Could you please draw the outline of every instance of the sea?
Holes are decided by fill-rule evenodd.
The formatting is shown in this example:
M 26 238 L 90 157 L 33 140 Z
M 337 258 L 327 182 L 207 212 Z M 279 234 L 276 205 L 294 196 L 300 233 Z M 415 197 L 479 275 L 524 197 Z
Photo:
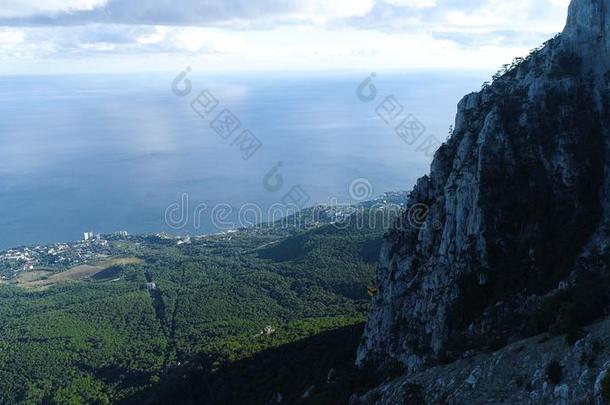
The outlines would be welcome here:
M 188 71 L 165 74 L 18 76 L 0 76 L 0 249 L 82 239 L 84 231 L 103 234 L 126 230 L 129 234 L 165 232 L 176 235 L 195 235 L 223 232 L 267 219 L 281 206 L 302 207 L 317 204 L 351 204 L 392 191 L 410 190 L 418 178 L 427 173 L 435 149 L 446 139 L 455 116 L 457 103 L 463 95 L 478 90 L 487 77 L 487 72 L 411 72 L 201 73 Z

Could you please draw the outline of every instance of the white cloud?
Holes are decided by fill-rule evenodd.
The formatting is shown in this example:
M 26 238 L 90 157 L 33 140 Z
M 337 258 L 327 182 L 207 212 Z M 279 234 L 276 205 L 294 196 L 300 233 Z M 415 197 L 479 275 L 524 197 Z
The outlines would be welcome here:
M 384 0 L 388 3 L 395 6 L 408 7 L 419 9 L 434 7 L 436 6 L 436 0 Z
M 491 27 L 495 29 L 502 29 L 506 27 L 506 21 L 512 21 L 519 24 L 519 21 L 527 20 L 527 11 L 523 5 L 515 7 L 511 5 L 507 7 L 497 3 L 488 3 L 485 7 L 479 10 L 475 13 L 456 10 L 446 13 L 446 20 L 449 25 L 459 27 L 477 28 L 482 27 Z M 508 13 L 502 13 L 501 8 L 507 9 Z
M 102 6 L 106 4 L 107 0 L 3 0 L 0 4 L 0 17 L 5 18 L 25 17 L 39 14 L 46 15 L 51 15 L 60 13 L 87 10 L 92 10 L 96 7 Z
M 183 0 L 174 2 L 166 0 L 45 0 L 39 3 L 34 0 L 10 0 L 0 7 L 0 19 L 4 19 L 4 24 L 19 25 L 44 24 L 63 25 L 74 25 L 90 23 L 106 23 L 201 26 L 214 24 L 245 25 L 291 22 L 305 22 L 320 24 L 333 19 L 364 15 L 372 9 L 376 0 Z M 410 0 L 419 2 L 428 0 Z
M 567 8 L 570 2 L 570 0 L 549 0 L 550 3 L 555 6 L 560 7 Z
M 190 52 L 196 52 L 204 50 L 211 53 L 243 53 L 246 49 L 246 42 L 241 38 L 237 36 L 212 30 L 201 28 L 191 28 L 176 28 L 167 32 L 164 39 L 170 46 Z
M 36 3 L 32 0 L 5 0 L 0 7 L 0 58 L 4 63 L 0 70 L 18 70 L 27 65 L 16 62 L 45 60 L 45 64 L 31 63 L 33 69 L 47 69 L 55 61 L 64 68 L 75 69 L 79 66 L 113 70 L 175 70 L 185 64 L 197 64 L 219 70 L 260 68 L 265 69 L 421 68 L 492 67 L 508 62 L 515 56 L 522 55 L 562 28 L 566 17 L 565 0 L 460 0 L 458 8 L 455 0 L 188 0 L 178 2 L 163 0 L 60 0 Z M 7 15 L 22 15 L 47 15 L 41 21 L 36 16 L 26 22 L 12 18 L 6 19 Z M 2 28 L 2 22 L 13 27 Z
M 333 1 L 325 0 L 309 0 L 300 2 L 302 9 L 296 12 L 294 16 L 304 21 L 310 20 L 315 23 L 323 23 L 331 19 L 365 15 L 373 8 L 373 0 L 337 0 Z
M 163 41 L 166 37 L 169 30 L 167 27 L 161 26 L 156 26 L 153 32 L 149 33 L 145 33 L 137 37 L 136 38 L 136 42 L 142 45 L 148 45 L 157 44 Z
M 24 32 L 18 29 L 6 29 L 0 28 L 0 46 L 11 46 L 19 44 L 23 42 L 25 38 Z

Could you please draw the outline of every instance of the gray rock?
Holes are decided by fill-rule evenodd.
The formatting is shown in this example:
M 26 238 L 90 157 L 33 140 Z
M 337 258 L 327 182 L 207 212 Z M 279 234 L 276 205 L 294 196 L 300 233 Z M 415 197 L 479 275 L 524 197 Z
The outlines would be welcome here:
M 442 361 L 461 359 L 465 352 L 496 348 L 504 343 L 520 339 L 528 333 L 528 320 L 545 298 L 570 287 L 580 272 L 609 274 L 610 205 L 610 0 L 573 0 L 564 32 L 508 71 L 479 93 L 469 94 L 460 101 L 452 137 L 436 153 L 429 175 L 420 178 L 410 195 L 405 214 L 388 235 L 382 246 L 377 273 L 378 294 L 374 297 L 357 358 L 357 365 L 401 363 L 411 375 L 437 365 Z M 524 393 L 523 398 L 541 395 L 549 401 L 563 401 L 575 391 L 561 385 L 536 394 Z M 423 223 L 414 220 L 412 209 L 423 205 L 429 208 Z M 467 374 L 462 381 L 474 381 Z
M 606 403 L 601 394 L 601 383 L 608 373 L 610 366 L 610 319 L 606 319 L 588 327 L 588 341 L 599 340 L 604 348 L 592 368 L 580 361 L 582 352 L 573 350 L 562 336 L 553 337 L 543 341 L 540 335 L 515 342 L 493 353 L 482 353 L 468 359 L 462 359 L 450 364 L 430 367 L 398 378 L 361 395 L 353 395 L 350 399 L 351 405 L 368 404 L 388 404 L 401 403 L 409 388 L 414 386 L 419 387 L 424 400 L 429 404 L 445 403 L 452 404 L 586 404 L 593 403 L 601 405 Z M 556 386 L 548 382 L 545 370 L 549 360 L 560 357 L 563 367 L 562 380 Z
M 599 405 L 605 404 L 608 402 L 603 398 L 602 391 L 602 385 L 603 381 L 607 378 L 608 374 L 610 371 L 610 362 L 606 362 L 597 376 L 595 380 L 594 388 L 593 392 L 593 396 L 595 399 L 595 403 Z

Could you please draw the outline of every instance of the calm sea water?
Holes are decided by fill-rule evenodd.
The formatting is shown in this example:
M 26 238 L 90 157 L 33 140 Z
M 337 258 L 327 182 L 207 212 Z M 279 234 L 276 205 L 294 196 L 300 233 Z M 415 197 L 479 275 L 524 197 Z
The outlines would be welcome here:
M 170 90 L 174 75 L 86 76 L 0 76 L 0 249 L 27 244 L 80 239 L 84 230 L 103 233 L 125 230 L 133 234 L 164 231 L 181 234 L 216 232 L 220 226 L 211 220 L 212 208 L 222 202 L 225 214 L 232 207 L 223 224 L 230 223 L 238 209 L 249 203 L 257 204 L 263 211 L 280 200 L 297 184 L 309 199 L 308 204 L 331 201 L 348 202 L 355 200 L 348 190 L 354 179 L 363 178 L 370 183 L 372 196 L 388 191 L 409 189 L 418 177 L 427 172 L 431 158 L 418 149 L 419 143 L 408 145 L 376 113 L 376 107 L 386 96 L 393 95 L 404 108 L 403 115 L 412 114 L 427 127 L 423 138 L 432 134 L 443 141 L 453 121 L 457 103 L 463 94 L 476 90 L 485 78 L 485 74 L 439 73 L 378 73 L 373 83 L 378 91 L 376 100 L 367 104 L 356 97 L 356 89 L 367 74 L 279 74 L 220 76 L 191 75 L 192 94 L 180 98 Z M 220 103 L 218 109 L 227 108 L 241 121 L 241 128 L 226 141 L 210 128 L 210 120 L 203 119 L 190 108 L 190 101 L 207 88 Z M 249 129 L 263 144 L 249 160 L 244 160 L 238 146 L 231 143 L 242 129 Z M 264 186 L 263 179 L 278 162 L 283 163 L 278 170 Z M 175 220 L 169 227 L 165 219 L 168 206 Z M 184 195 L 188 195 L 188 207 L 177 208 Z M 279 188 L 275 174 L 284 181 Z

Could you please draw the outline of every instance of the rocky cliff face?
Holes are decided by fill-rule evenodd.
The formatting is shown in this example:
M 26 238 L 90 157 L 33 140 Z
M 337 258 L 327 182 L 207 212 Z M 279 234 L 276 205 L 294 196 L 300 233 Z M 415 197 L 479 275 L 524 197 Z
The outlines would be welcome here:
M 359 350 L 357 364 L 378 366 L 397 363 L 412 373 L 436 364 L 461 358 L 469 351 L 493 347 L 554 327 L 559 330 L 581 316 L 557 303 L 555 311 L 547 309 L 567 296 L 574 297 L 584 286 L 594 286 L 607 281 L 610 267 L 610 0 L 572 0 L 565 31 L 525 59 L 517 61 L 480 92 L 468 95 L 459 103 L 453 136 L 437 152 L 429 175 L 420 179 L 409 197 L 409 204 L 429 207 L 424 226 L 413 226 L 406 215 L 388 235 L 382 249 L 377 276 L 378 293 L 375 297 Z M 600 308 L 607 302 L 602 293 L 597 302 Z
M 481 353 L 448 365 L 439 365 L 384 383 L 361 397 L 352 396 L 352 405 L 373 403 L 390 404 L 492 404 L 496 405 L 505 404 L 551 404 L 556 405 L 579 404 L 603 405 L 608 403 L 610 375 L 610 319 L 588 327 L 588 336 L 569 346 L 563 337 L 538 336 L 515 342 L 493 353 Z M 553 373 L 550 367 L 553 363 L 557 364 L 554 377 L 549 378 Z

